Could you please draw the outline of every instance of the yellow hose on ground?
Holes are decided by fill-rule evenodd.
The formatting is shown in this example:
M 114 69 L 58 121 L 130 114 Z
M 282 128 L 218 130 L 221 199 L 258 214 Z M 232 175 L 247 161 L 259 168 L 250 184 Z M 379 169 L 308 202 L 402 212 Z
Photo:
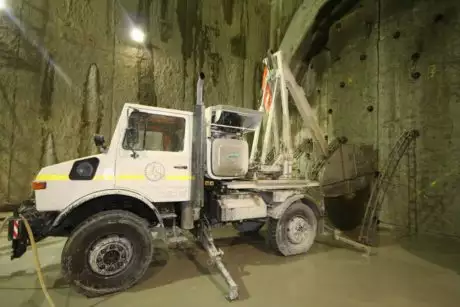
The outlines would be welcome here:
M 50 307 L 55 307 L 55 305 L 51 297 L 48 292 L 47 288 L 44 281 L 43 275 L 41 270 L 41 266 L 39 258 L 38 252 L 33 234 L 32 230 L 27 220 L 21 215 L 20 216 L 25 225 L 33 252 L 35 263 L 36 272 L 38 277 L 41 288 L 48 302 Z M 7 223 L 8 219 L 6 219 L 1 223 L 0 228 L 0 234 Z

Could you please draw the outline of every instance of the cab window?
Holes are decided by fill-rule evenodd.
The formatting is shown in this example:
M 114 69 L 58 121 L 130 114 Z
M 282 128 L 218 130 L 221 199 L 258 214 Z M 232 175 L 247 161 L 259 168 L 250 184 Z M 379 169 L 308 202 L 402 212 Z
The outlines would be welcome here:
M 132 149 L 138 151 L 159 151 L 178 152 L 183 151 L 184 146 L 185 126 L 185 119 L 181 117 L 170 116 L 157 114 L 152 114 L 136 111 L 135 111 L 130 114 L 128 126 L 136 130 L 137 139 Z M 127 140 L 126 132 L 123 142 L 123 149 L 130 150 Z

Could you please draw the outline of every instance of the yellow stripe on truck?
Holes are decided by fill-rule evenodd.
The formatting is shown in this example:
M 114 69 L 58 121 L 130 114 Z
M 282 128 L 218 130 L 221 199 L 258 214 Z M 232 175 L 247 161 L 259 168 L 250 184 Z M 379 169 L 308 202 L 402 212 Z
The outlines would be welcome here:
M 108 175 L 97 175 L 91 180 L 148 180 L 145 175 L 120 175 L 116 176 Z M 70 180 L 69 175 L 46 174 L 41 174 L 36 177 L 35 181 L 66 181 Z M 192 180 L 194 176 L 182 175 L 167 175 L 159 180 L 162 180 L 182 181 L 185 180 Z
M 62 181 L 69 180 L 69 176 L 67 175 L 61 175 L 45 174 L 41 174 L 36 177 L 37 182 L 38 181 Z
M 146 180 L 147 178 L 143 174 L 141 175 L 119 175 L 114 178 L 117 180 Z

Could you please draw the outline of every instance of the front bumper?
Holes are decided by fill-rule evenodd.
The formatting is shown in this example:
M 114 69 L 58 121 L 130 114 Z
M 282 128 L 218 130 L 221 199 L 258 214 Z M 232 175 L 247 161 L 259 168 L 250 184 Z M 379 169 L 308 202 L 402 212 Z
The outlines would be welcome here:
M 36 210 L 35 203 L 33 200 L 27 200 L 17 207 L 12 216 L 8 218 L 8 240 L 12 242 L 12 252 L 11 259 L 19 258 L 26 252 L 27 248 L 30 244 L 30 238 L 26 228 L 26 225 L 22 217 L 27 221 L 32 231 L 35 242 L 38 242 L 47 237 L 53 220 L 49 214 L 45 212 L 40 212 Z
M 16 258 L 20 258 L 26 251 L 29 244 L 30 244 L 24 222 L 22 220 L 19 216 L 13 215 L 15 216 L 10 217 L 8 223 L 8 240 L 12 242 L 12 249 L 11 260 Z

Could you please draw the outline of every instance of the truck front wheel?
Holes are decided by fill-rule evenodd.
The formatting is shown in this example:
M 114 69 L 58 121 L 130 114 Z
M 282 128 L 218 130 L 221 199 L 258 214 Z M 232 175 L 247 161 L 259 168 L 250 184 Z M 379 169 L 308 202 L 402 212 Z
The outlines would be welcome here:
M 62 266 L 62 272 L 67 281 L 83 294 L 89 297 L 93 297 L 125 290 L 137 283 L 143 276 L 148 268 L 152 258 L 153 252 L 152 238 L 146 221 L 133 213 L 120 210 L 112 210 L 96 214 L 85 221 L 71 234 L 64 247 L 61 260 Z

